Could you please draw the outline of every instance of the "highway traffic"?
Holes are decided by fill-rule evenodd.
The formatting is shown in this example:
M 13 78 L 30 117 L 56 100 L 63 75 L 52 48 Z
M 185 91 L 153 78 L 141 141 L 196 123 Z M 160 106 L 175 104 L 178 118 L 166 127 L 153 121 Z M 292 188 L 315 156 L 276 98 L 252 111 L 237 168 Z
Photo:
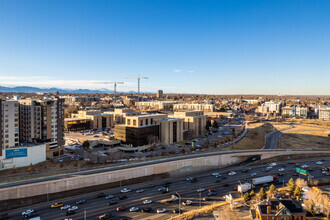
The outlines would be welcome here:
M 182 212 L 210 204 L 214 201 L 224 201 L 223 196 L 230 193 L 237 197 L 241 195 L 233 189 L 238 186 L 238 181 L 244 182 L 253 178 L 271 175 L 277 175 L 279 179 L 287 182 L 291 177 L 298 178 L 295 176 L 295 164 L 286 162 L 278 163 L 271 169 L 267 169 L 270 164 L 260 165 L 255 165 L 253 161 L 248 164 L 232 166 L 227 168 L 219 169 L 194 175 L 175 178 L 171 178 L 155 181 L 115 188 L 100 192 L 94 192 L 64 199 L 61 201 L 53 201 L 19 209 L 8 212 L 11 219 L 18 219 L 22 218 L 22 212 L 32 208 L 41 219 L 85 219 L 96 219 L 103 214 L 110 213 L 116 216 L 116 219 L 165 219 L 178 214 L 172 212 L 180 208 Z M 330 177 L 322 174 L 321 167 L 326 166 L 330 166 L 330 158 L 324 158 L 322 164 L 316 164 L 321 159 L 310 159 L 295 161 L 299 163 L 299 166 L 307 165 L 313 171 L 307 171 L 317 179 Z M 68 208 L 61 210 L 62 205 L 56 208 L 50 208 L 55 202 L 77 207 L 78 209 L 71 213 L 72 215 L 66 216 Z M 161 200 L 172 198 L 174 194 L 178 199 L 171 203 L 165 204 L 161 203 Z M 82 199 L 87 200 L 81 204 L 75 204 Z M 166 190 L 163 193 L 159 191 L 163 186 Z M 254 191 L 258 192 L 260 187 L 259 185 Z M 117 213 L 117 208 L 123 209 Z M 283 186 L 281 182 L 277 187 Z M 220 174 L 216 179 L 216 173 Z M 280 172 L 284 176 L 279 176 Z M 307 178 L 303 175 L 302 178 Z

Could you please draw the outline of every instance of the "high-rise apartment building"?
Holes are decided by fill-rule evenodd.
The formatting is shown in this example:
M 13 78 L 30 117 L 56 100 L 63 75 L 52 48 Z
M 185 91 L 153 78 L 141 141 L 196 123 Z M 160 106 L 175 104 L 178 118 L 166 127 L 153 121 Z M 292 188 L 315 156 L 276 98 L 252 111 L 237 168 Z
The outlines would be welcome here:
M 160 98 L 158 99 L 163 98 L 163 90 L 158 90 L 157 93 L 157 98 Z
M 63 109 L 62 104 L 64 100 L 56 98 L 47 99 L 49 98 L 41 100 L 32 100 L 28 99 L 24 100 L 19 100 L 20 106 L 20 138 L 19 136 L 21 142 L 37 142 L 41 143 L 48 142 L 51 147 L 62 146 L 64 145 L 64 136 L 63 132 L 64 126 L 64 120 Z
M 2 154 L 2 150 L 10 148 L 19 146 L 19 103 L 16 101 L 11 100 L 3 101 L 5 100 L 0 101 L 0 155 Z

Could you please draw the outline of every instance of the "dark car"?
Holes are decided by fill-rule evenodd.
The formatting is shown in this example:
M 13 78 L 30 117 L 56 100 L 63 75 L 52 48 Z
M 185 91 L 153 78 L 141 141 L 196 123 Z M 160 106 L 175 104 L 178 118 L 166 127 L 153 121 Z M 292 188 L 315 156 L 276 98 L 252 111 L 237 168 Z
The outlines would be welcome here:
M 87 201 L 84 199 L 82 199 L 78 201 L 77 200 L 76 205 L 79 205 L 85 203 Z
M 154 184 L 150 184 L 145 187 L 147 188 L 152 188 L 156 186 Z
M 26 215 L 23 216 L 26 218 L 31 218 L 39 216 L 35 213 L 37 212 L 33 212 L 31 213 L 30 213 Z
M 143 212 L 151 212 L 152 210 L 152 208 L 150 207 L 145 207 L 140 210 Z
M 229 185 L 230 184 L 227 183 L 223 184 L 223 187 L 228 187 Z
M 223 179 L 226 179 L 226 177 L 224 176 L 220 177 Z
M 197 182 L 197 178 L 192 178 L 188 180 L 190 183 Z
M 129 198 L 125 195 L 121 195 L 123 196 L 119 196 L 119 200 L 123 200 Z
M 217 193 L 215 192 L 210 192 L 209 191 L 208 196 L 216 196 Z
M 116 199 L 112 199 L 114 200 L 110 200 L 108 203 L 109 207 L 110 206 L 118 203 Z
M 126 210 L 126 206 L 120 206 L 116 208 L 117 212 L 123 211 Z
M 205 201 L 209 201 L 213 199 L 209 197 L 208 197 L 203 197 L 204 202 Z
M 8 213 L 4 213 L 0 215 L 0 220 L 5 220 L 9 218 L 9 217 Z
M 161 186 L 165 187 L 169 187 L 171 183 L 170 181 L 167 181 Z
M 105 193 L 100 193 L 96 195 L 96 198 L 101 198 L 106 196 Z
M 214 182 L 214 183 L 218 183 L 222 181 L 221 180 L 220 178 L 216 178 Z
M 66 216 L 72 215 L 76 213 L 75 210 L 68 209 L 66 212 Z
M 182 214 L 183 210 L 181 208 L 181 210 L 177 208 L 173 210 L 173 213 L 180 213 L 181 212 Z
M 247 169 L 243 169 L 242 172 L 243 173 L 247 173 L 249 171 Z

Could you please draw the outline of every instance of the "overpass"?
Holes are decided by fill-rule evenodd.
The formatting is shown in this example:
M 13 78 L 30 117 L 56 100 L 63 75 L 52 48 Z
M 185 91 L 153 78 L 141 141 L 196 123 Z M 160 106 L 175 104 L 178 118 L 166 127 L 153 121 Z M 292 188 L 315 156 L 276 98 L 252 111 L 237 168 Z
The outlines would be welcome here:
M 25 198 L 44 195 L 59 193 L 112 183 L 118 183 L 123 181 L 165 174 L 168 176 L 177 176 L 191 174 L 205 171 L 223 167 L 239 163 L 251 157 L 258 155 L 263 159 L 271 158 L 278 156 L 303 154 L 310 155 L 321 155 L 323 156 L 330 155 L 330 150 L 264 150 L 229 151 L 225 152 L 216 152 L 183 156 L 150 161 L 140 162 L 134 164 L 126 165 L 119 167 L 103 168 L 89 171 L 85 171 L 74 173 L 67 177 L 62 175 L 57 177 L 52 177 L 24 182 L 2 183 L 0 191 L 0 201 Z

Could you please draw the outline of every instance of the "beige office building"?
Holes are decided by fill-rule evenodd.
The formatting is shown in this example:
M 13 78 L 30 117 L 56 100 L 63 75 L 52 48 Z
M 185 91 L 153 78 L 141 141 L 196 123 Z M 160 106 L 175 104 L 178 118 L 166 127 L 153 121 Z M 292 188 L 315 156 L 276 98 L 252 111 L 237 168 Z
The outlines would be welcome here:
M 204 115 L 203 111 L 182 111 L 178 112 L 174 112 L 174 115 L 169 115 L 170 118 L 179 118 L 183 119 L 183 129 L 184 131 L 188 131 L 191 135 L 193 137 L 197 137 L 202 136 L 205 130 L 207 116 Z
M 78 111 L 78 113 L 76 114 L 72 114 L 72 118 L 71 119 L 73 118 L 81 120 L 84 119 L 89 119 L 90 123 L 90 128 L 93 129 L 101 129 L 109 127 L 113 127 L 114 124 L 113 115 L 111 114 L 102 113 L 100 110 L 81 110 L 83 111 Z
M 130 116 L 134 116 L 139 115 L 142 113 L 132 110 L 134 109 L 126 108 L 122 108 L 117 109 L 113 109 L 115 110 L 112 112 L 104 112 L 105 114 L 109 114 L 113 115 L 114 121 L 117 124 L 125 124 L 126 118 L 126 117 Z
M 214 110 L 214 105 L 212 104 L 195 104 L 185 103 L 181 103 L 179 104 L 174 104 L 173 106 L 173 110 L 176 111 L 194 110 L 196 111 L 213 112 Z
M 0 157 L 3 151 L 1 150 L 20 146 L 19 145 L 19 104 L 17 101 L 9 100 L 5 101 L 0 100 Z
M 159 126 L 159 133 L 160 141 L 161 143 L 166 145 L 171 144 L 178 142 L 183 141 L 183 119 L 177 118 L 165 118 L 163 119 L 156 119 L 155 121 Z
M 173 109 L 173 106 L 178 102 L 174 101 L 153 101 L 149 102 L 136 102 L 135 105 L 137 108 L 142 109 L 152 109 L 165 110 L 169 110 Z

